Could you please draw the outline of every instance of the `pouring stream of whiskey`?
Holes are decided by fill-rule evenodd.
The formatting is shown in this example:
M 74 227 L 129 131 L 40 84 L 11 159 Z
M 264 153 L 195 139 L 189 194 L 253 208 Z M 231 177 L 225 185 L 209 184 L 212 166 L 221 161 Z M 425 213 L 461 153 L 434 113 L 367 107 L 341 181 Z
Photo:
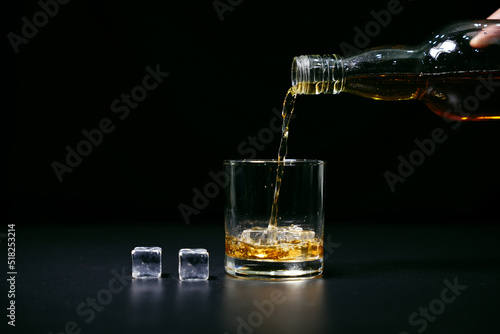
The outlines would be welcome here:
M 293 112 L 297 95 L 296 86 L 292 86 L 288 91 L 283 102 L 282 115 L 283 119 L 282 128 L 282 135 L 278 153 L 277 173 L 276 177 L 274 195 L 269 224 L 268 228 L 273 229 L 277 228 L 278 212 L 278 202 L 284 170 L 284 166 L 287 153 L 289 128 L 289 125 Z

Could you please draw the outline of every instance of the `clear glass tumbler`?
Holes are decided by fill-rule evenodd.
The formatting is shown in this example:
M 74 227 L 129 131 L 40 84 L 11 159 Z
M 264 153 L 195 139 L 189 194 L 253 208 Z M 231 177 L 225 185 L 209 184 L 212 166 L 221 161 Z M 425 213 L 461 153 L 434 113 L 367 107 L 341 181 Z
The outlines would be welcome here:
M 226 194 L 225 215 L 225 270 L 230 275 L 238 277 L 258 279 L 295 279 L 316 277 L 322 274 L 323 266 L 324 203 L 324 184 L 325 162 L 318 160 L 286 160 L 282 163 L 275 160 L 226 160 L 224 164 L 225 175 L 229 180 L 225 190 Z M 275 194 L 278 169 L 283 171 L 279 193 L 276 219 L 271 218 Z

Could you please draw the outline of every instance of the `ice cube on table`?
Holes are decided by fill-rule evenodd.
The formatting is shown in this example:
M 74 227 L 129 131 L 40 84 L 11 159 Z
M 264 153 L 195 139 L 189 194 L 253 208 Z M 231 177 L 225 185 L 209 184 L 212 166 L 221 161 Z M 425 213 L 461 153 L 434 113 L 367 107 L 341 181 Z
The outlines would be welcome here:
M 162 259 L 161 261 L 162 249 L 159 247 L 136 247 L 131 251 L 132 259 L 132 278 L 158 278 L 161 276 L 162 266 Z
M 188 248 L 184 248 L 179 250 L 179 279 L 183 281 L 186 280 L 207 280 L 209 277 L 209 252 L 205 249 L 200 248 L 192 249 Z

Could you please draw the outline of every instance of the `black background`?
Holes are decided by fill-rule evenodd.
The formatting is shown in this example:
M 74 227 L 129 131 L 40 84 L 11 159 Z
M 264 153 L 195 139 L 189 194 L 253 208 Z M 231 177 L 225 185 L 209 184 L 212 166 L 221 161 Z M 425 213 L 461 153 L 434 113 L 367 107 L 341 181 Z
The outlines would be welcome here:
M 255 311 L 254 301 L 267 300 L 271 289 L 282 289 L 290 302 L 280 307 L 256 333 L 399 333 L 405 329 L 414 334 L 418 328 L 407 321 L 410 314 L 438 299 L 445 279 L 469 286 L 429 327 L 425 333 L 474 333 L 478 328 L 498 330 L 498 223 L 497 210 L 500 184 L 498 150 L 500 135 L 498 122 L 463 123 L 456 131 L 418 101 L 382 102 L 344 94 L 333 96 L 299 96 L 290 134 L 289 157 L 327 160 L 325 240 L 338 244 L 334 250 L 326 251 L 324 278 L 293 284 L 228 279 L 223 269 L 223 191 L 189 219 L 189 226 L 179 211 L 179 205 L 193 206 L 194 189 L 202 190 L 222 168 L 222 160 L 249 158 L 237 148 L 268 126 L 290 85 L 290 67 L 294 55 L 341 53 L 340 43 L 354 44 L 356 26 L 363 30 L 373 18 L 370 12 L 387 8 L 388 1 L 242 1 L 220 19 L 211 1 L 97 1 L 75 0 L 60 6 L 59 11 L 16 55 L 7 37 L 8 32 L 21 34 L 23 16 L 30 20 L 40 8 L 36 1 L 7 1 L 1 4 L 2 48 L 1 146 L 2 150 L 1 219 L 16 227 L 17 327 L 9 330 L 21 333 L 59 333 L 71 319 L 86 333 L 201 333 L 237 333 L 237 316 L 245 317 Z M 497 8 L 487 4 L 407 0 L 401 2 L 403 9 L 367 46 L 421 43 L 434 31 L 454 20 L 485 18 Z M 427 139 L 436 128 L 442 128 L 448 138 L 392 193 L 384 177 L 384 171 L 397 172 L 399 155 L 406 157 L 417 148 L 413 141 Z M 111 119 L 116 128 L 60 182 L 51 166 L 54 161 L 64 163 L 67 144 L 74 149 L 84 137 L 81 130 L 96 129 L 103 118 Z M 177 251 L 183 247 L 204 247 L 210 251 L 210 281 L 191 285 L 177 279 Z M 129 250 L 138 245 L 163 246 L 163 276 L 161 280 L 131 280 Z M 121 121 L 111 109 L 111 103 L 142 83 L 147 67 L 157 67 L 170 75 Z M 127 287 L 88 325 L 75 311 L 80 303 L 99 294 L 122 268 L 127 269 Z M 276 158 L 279 142 L 278 135 L 256 155 L 260 158 Z M 0 235 L 6 261 L 6 223 Z M 8 291 L 7 281 L 2 279 L 2 294 Z
M 342 53 L 339 45 L 343 42 L 354 45 L 355 27 L 363 29 L 373 18 L 369 12 L 387 8 L 387 1 L 244 1 L 225 12 L 221 20 L 211 1 L 73 1 L 59 7 L 59 11 L 16 55 L 7 38 L 8 32 L 21 33 L 23 15 L 30 19 L 40 8 L 36 1 L 7 2 L 2 5 L 4 71 L 2 139 L 6 184 L 2 186 L 5 220 L 18 223 L 139 223 L 145 221 L 186 224 L 178 208 L 181 203 L 192 206 L 194 188 L 202 190 L 211 180 L 209 173 L 222 170 L 222 160 L 249 158 L 238 151 L 238 145 L 268 126 L 290 85 L 290 66 L 294 56 L 304 54 Z M 456 131 L 418 101 L 380 102 L 340 93 L 336 96 L 299 96 L 290 134 L 289 157 L 327 160 L 327 224 L 343 221 L 387 222 L 418 221 L 422 223 L 469 221 L 497 221 L 496 204 L 500 196 L 500 163 L 497 158 L 500 135 L 498 122 L 465 123 Z M 493 5 L 427 1 L 401 1 L 402 13 L 392 16 L 390 24 L 369 42 L 369 47 L 396 44 L 419 44 L 434 31 L 454 20 L 485 18 L 496 9 Z M 384 177 L 384 171 L 397 172 L 399 154 L 406 157 L 416 148 L 414 140 L 428 138 L 434 128 L 443 128 L 448 138 L 404 183 L 398 183 L 392 193 Z M 95 129 L 102 118 L 110 118 L 116 127 L 76 168 L 59 182 L 50 164 L 56 161 L 64 163 L 67 145 L 74 148 L 84 138 L 81 131 Z M 141 83 L 148 65 L 154 69 L 157 65 L 170 75 L 122 121 L 110 109 L 111 102 Z M 206 207 L 188 218 L 192 224 L 223 224 L 223 196 L 222 191 Z M 280 137 L 276 136 L 256 157 L 275 158 Z

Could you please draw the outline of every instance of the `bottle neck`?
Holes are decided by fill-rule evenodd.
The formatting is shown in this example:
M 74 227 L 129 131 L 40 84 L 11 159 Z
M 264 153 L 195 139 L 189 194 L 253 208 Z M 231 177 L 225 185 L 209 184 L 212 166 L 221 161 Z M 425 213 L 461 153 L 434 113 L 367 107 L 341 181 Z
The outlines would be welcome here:
M 295 88 L 297 94 L 313 95 L 318 94 L 339 94 L 344 88 L 344 72 L 343 59 L 339 55 L 333 54 L 331 55 L 305 55 L 296 57 L 293 59 L 291 75 L 292 83 Z

